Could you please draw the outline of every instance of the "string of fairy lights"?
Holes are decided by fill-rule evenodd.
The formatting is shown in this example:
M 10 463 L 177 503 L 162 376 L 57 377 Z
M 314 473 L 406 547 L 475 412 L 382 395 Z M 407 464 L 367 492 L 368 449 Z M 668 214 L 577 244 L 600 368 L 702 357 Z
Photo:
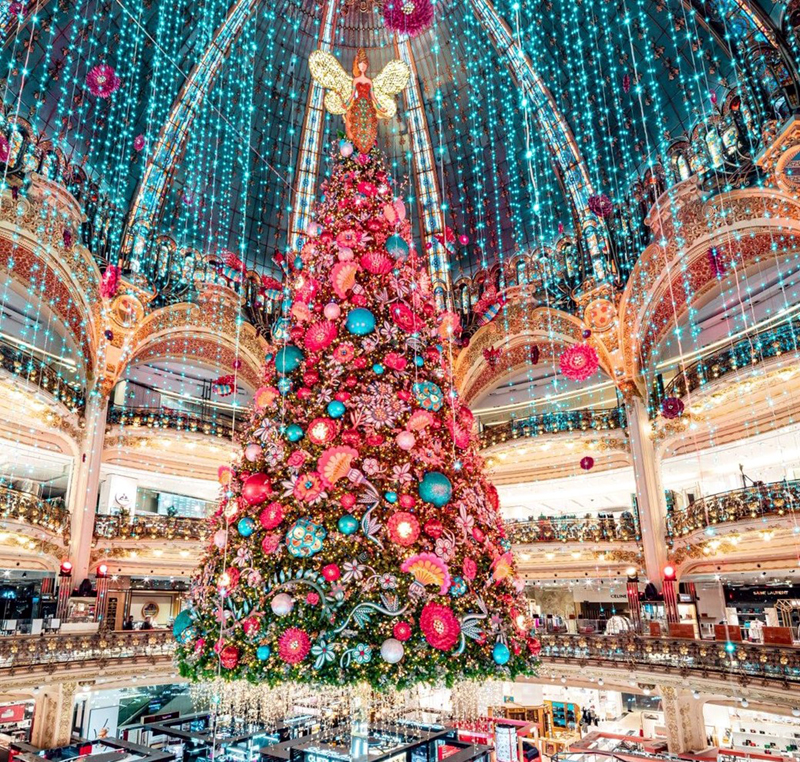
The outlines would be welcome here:
M 577 311 L 573 297 L 586 278 L 600 274 L 622 287 L 650 239 L 642 218 L 657 194 L 663 215 L 677 211 L 682 203 L 677 145 L 683 137 L 691 150 L 681 155 L 693 173 L 757 154 L 768 122 L 781 120 L 775 75 L 746 41 L 756 24 L 734 0 L 720 4 L 717 15 L 729 52 L 684 4 L 552 0 L 545 18 L 532 4 L 500 0 L 492 6 L 533 71 L 546 83 L 555 117 L 570 133 L 600 210 L 606 196 L 615 211 L 589 214 L 576 207 L 559 159 L 542 130 L 541 108 L 495 45 L 471 3 L 437 3 L 432 29 L 410 42 L 420 76 L 444 219 L 457 238 L 449 265 L 454 301 L 466 318 L 480 296 L 479 280 L 503 290 L 518 287 L 537 306 Z M 4 130 L 12 152 L 23 143 L 13 120 L 29 123 L 31 157 L 40 135 L 69 162 L 54 179 L 72 189 L 89 219 L 79 237 L 102 263 L 115 262 L 128 225 L 127 211 L 159 137 L 171 129 L 168 118 L 185 78 L 214 40 L 231 7 L 228 0 L 212 0 L 200 10 L 188 0 L 123 0 L 107 11 L 99 2 L 45 6 L 23 20 L 3 53 Z M 168 167 L 168 193 L 151 232 L 172 239 L 172 267 L 189 283 L 181 294 L 191 294 L 195 266 L 205 258 L 232 255 L 248 270 L 281 278 L 272 257 L 285 251 L 292 200 L 291 186 L 308 96 L 307 54 L 319 36 L 320 11 L 291 0 L 256 8 L 243 25 L 204 97 L 175 167 Z M 641 359 L 646 388 L 652 389 L 676 373 L 689 373 L 696 353 L 713 339 L 718 354 L 749 341 L 755 364 L 770 358 L 767 340 L 755 341 L 745 332 L 768 317 L 787 352 L 797 348 L 793 314 L 797 263 L 786 242 L 773 234 L 774 265 L 758 262 L 755 278 L 771 295 L 769 304 L 757 310 L 735 261 L 720 274 L 723 332 L 710 331 L 711 308 L 689 297 L 684 314 L 674 288 L 670 329 L 657 352 Z M 575 408 L 616 408 L 622 404 L 609 380 L 567 381 L 557 368 L 561 341 L 552 327 L 523 341 L 525 358 L 544 350 L 542 360 L 519 363 L 509 382 L 476 406 L 502 406 L 515 419 L 562 413 L 566 431 Z M 31 279 L 21 304 L 9 282 L 3 286 L 0 331 L 20 354 L 30 344 L 73 381 L 82 328 L 71 339 L 40 299 L 41 280 Z M 393 56 L 393 40 L 378 16 L 352 10 L 335 25 L 334 50 L 347 64 L 358 43 L 375 50 L 375 66 Z M 187 399 L 225 370 L 221 349 L 199 361 L 180 338 L 171 343 L 166 391 Z M 418 195 L 412 146 L 402 118 L 381 127 L 395 178 L 408 178 L 406 197 L 412 211 Z M 687 426 L 701 483 L 718 483 L 704 451 L 723 441 L 715 423 Z M 776 413 L 795 393 L 779 387 L 767 390 L 767 412 L 754 415 L 748 431 L 763 435 L 786 421 Z M 92 95 L 85 83 L 93 67 L 110 64 L 121 82 L 109 98 Z M 722 181 L 699 189 L 704 199 L 718 198 L 717 215 L 724 218 L 734 206 L 720 191 L 733 191 L 736 174 L 730 171 Z M 590 256 L 582 225 L 592 226 L 606 242 L 604 257 Z M 28 182 L 7 163 L 2 182 L 25 196 Z M 690 262 L 681 260 L 667 276 L 691 291 Z M 503 308 L 495 319 L 506 337 L 520 328 Z M 325 118 L 321 145 L 333 142 L 340 127 L 335 119 Z M 532 309 L 521 316 L 521 333 L 531 334 L 535 321 Z M 137 384 L 146 373 L 132 365 L 123 378 Z M 730 250 L 747 244 L 735 232 L 722 242 Z M 5 310 L 24 313 L 24 327 L 14 327 Z M 734 368 L 737 383 L 752 378 L 749 367 Z M 209 408 L 224 411 L 225 399 L 212 395 Z M 44 218 L 39 224 L 41 234 L 60 222 Z M 325 156 L 319 156 L 319 179 L 329 172 Z M 795 456 L 783 448 L 779 454 L 788 469 Z M 241 307 L 247 306 L 244 284 L 237 283 Z M 221 310 L 211 317 L 218 330 L 224 330 Z M 797 57 L 797 38 L 788 34 L 786 42 Z M 697 391 L 689 390 L 685 406 L 692 409 Z M 746 182 L 757 187 L 765 181 L 756 175 Z

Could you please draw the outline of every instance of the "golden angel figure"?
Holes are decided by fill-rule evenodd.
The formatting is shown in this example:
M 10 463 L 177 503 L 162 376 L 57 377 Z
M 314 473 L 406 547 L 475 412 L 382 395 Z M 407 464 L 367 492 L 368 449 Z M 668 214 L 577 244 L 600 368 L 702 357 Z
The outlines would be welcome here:
M 324 102 L 329 113 L 344 115 L 347 136 L 359 152 L 368 152 L 375 145 L 377 137 L 377 119 L 390 119 L 396 114 L 397 108 L 394 96 L 407 86 L 410 75 L 409 67 L 401 60 L 391 60 L 373 80 L 366 75 L 369 65 L 366 52 L 360 47 L 353 62 L 353 77 L 349 76 L 332 54 L 319 50 L 312 52 L 309 61 L 310 71 L 314 80 L 327 90 Z

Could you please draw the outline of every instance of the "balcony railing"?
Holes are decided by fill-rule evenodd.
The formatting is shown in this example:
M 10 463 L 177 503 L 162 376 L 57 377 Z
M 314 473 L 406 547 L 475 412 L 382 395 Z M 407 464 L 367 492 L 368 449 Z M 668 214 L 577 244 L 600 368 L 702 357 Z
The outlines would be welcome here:
M 227 411 L 223 412 L 217 409 L 190 411 L 182 411 L 168 408 L 132 407 L 114 405 L 109 409 L 108 422 L 126 427 L 137 428 L 167 429 L 227 438 L 231 438 L 246 416 L 243 412 L 235 422 Z
M 148 631 L 98 632 L 82 634 L 61 633 L 52 635 L 16 636 L 0 638 L 0 670 L 13 670 L 38 666 L 70 664 L 77 666 L 86 662 L 142 657 L 170 656 L 174 648 L 174 638 L 169 630 L 152 630 Z
M 639 541 L 640 531 L 637 517 L 628 511 L 618 516 L 610 517 L 559 518 L 541 517 L 535 520 L 521 521 L 510 521 L 505 524 L 507 535 L 512 544 L 524 544 L 558 542 L 608 542 L 615 541 L 622 542 Z
M 58 371 L 30 353 L 16 346 L 0 340 L 0 367 L 18 377 L 40 388 L 65 405 L 70 412 L 77 412 L 82 411 L 85 405 L 85 395 L 84 390 L 67 382 Z
M 41 528 L 63 537 L 68 535 L 70 524 L 70 515 L 68 511 L 60 502 L 43 500 L 34 495 L 9 488 L 0 486 L 0 519 L 22 523 Z
M 602 665 L 641 669 L 644 665 L 656 672 L 668 672 L 692 670 L 708 674 L 722 674 L 729 677 L 734 675 L 800 684 L 800 649 L 789 646 L 777 646 L 746 643 L 728 643 L 712 641 L 696 641 L 672 638 L 650 638 L 627 633 L 615 636 L 554 634 L 541 636 L 541 657 L 546 661 L 594 662 Z
M 581 431 L 603 431 L 623 428 L 626 424 L 625 412 L 623 407 L 607 409 L 589 409 L 537 414 L 523 419 L 516 419 L 492 426 L 488 425 L 480 432 L 481 446 L 486 447 L 521 438 L 532 438 L 547 434 Z
M 205 541 L 209 535 L 207 520 L 184 517 L 174 517 L 157 514 L 138 514 L 132 517 L 125 515 L 97 515 L 95 519 L 94 534 L 95 539 L 135 539 Z
M 682 510 L 670 511 L 667 516 L 667 530 L 670 536 L 679 537 L 720 524 L 744 521 L 751 521 L 764 517 L 785 515 L 800 506 L 800 481 L 783 481 L 764 485 L 739 489 L 716 494 L 699 499 Z
M 800 317 L 774 328 L 767 329 L 743 339 L 733 346 L 703 357 L 679 373 L 672 379 L 664 390 L 663 397 L 682 397 L 721 377 L 741 369 L 756 366 L 764 361 L 799 349 L 797 336 L 800 331 Z

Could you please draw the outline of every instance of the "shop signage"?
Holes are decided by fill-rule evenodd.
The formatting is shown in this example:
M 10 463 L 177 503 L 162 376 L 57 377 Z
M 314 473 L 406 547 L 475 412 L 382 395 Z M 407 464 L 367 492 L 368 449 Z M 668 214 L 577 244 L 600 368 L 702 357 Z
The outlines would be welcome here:
M 800 586 L 794 585 L 784 585 L 780 586 L 725 586 L 725 597 L 727 602 L 732 603 L 743 603 L 768 602 L 785 599 L 800 599 Z

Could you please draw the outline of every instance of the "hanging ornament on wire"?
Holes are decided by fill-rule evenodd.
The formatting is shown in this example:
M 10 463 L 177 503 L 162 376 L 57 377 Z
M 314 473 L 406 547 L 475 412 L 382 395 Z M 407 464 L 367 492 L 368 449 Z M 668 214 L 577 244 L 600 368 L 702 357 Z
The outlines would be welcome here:
M 433 6 L 430 0 L 387 0 L 384 5 L 383 10 L 384 25 L 391 31 L 415 37 L 430 27 L 433 19 Z

